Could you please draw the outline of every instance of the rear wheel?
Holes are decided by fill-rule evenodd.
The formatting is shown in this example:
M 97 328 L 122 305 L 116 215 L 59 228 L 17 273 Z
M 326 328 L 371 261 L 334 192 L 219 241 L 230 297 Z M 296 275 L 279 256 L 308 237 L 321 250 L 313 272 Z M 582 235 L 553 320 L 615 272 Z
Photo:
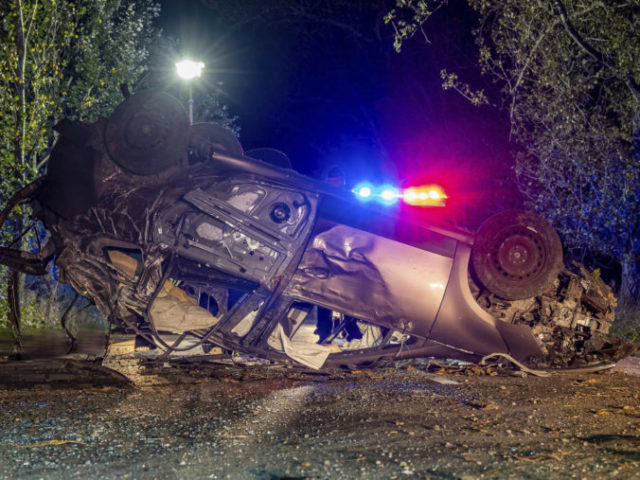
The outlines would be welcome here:
M 481 225 L 476 235 L 472 252 L 472 267 L 480 283 L 487 289 L 496 295 L 508 300 L 516 300 L 538 295 L 555 279 L 563 266 L 561 242 L 555 230 L 541 217 L 533 212 L 518 210 L 508 210 L 492 216 Z
M 178 163 L 179 159 L 187 153 L 189 134 L 189 120 L 184 109 L 178 100 L 165 93 L 152 91 L 142 91 L 129 97 L 115 109 L 108 121 L 105 132 L 105 145 L 113 161 L 125 169 L 135 174 L 144 175 L 157 174 Z

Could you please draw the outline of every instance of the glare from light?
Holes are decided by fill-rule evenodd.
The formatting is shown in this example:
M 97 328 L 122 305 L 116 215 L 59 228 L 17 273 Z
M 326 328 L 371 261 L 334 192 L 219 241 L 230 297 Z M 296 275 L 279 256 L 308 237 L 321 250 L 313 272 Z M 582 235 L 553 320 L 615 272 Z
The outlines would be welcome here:
M 447 196 L 439 185 L 429 185 L 409 187 L 399 191 L 395 186 L 388 184 L 380 186 L 375 186 L 367 182 L 362 182 L 355 187 L 352 192 L 359 200 L 364 201 L 374 200 L 385 205 L 389 206 L 396 203 L 400 199 L 408 205 L 426 207 L 444 207 Z
M 402 197 L 404 202 L 410 205 L 430 207 L 435 206 L 433 207 L 445 206 L 446 195 L 441 187 L 437 185 L 428 185 L 426 186 L 410 187 L 404 190 Z
M 380 197 L 384 202 L 389 203 L 394 202 L 399 196 L 398 191 L 394 188 L 386 186 L 382 188 L 380 195 Z
M 395 198 L 395 192 L 392 190 L 387 190 L 389 189 L 382 191 L 381 196 L 384 200 L 391 200 Z
M 404 194 L 405 199 L 409 201 L 418 199 L 419 197 L 420 199 L 420 195 L 414 191 L 409 191 Z
M 364 201 L 368 201 L 376 195 L 374 191 L 374 187 L 368 182 L 362 182 L 355 186 L 355 187 L 352 191 L 359 200 Z
M 357 193 L 360 197 L 365 198 L 367 198 L 371 196 L 371 189 L 368 187 L 361 187 L 358 191 Z
M 203 62 L 198 62 L 188 59 L 186 59 L 176 63 L 176 69 L 178 74 L 182 79 L 189 80 L 196 78 L 201 76 L 202 71 L 205 66 Z

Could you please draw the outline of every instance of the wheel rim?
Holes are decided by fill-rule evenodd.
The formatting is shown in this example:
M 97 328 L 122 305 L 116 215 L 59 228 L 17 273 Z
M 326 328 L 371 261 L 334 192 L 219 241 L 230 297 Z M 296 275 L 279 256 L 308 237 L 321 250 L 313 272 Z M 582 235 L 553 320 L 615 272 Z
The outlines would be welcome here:
M 562 267 L 562 247 L 556 231 L 541 217 L 531 212 L 515 210 L 509 210 L 493 216 L 483 223 L 477 232 L 472 253 L 472 264 L 476 277 L 485 288 L 498 296 L 508 300 L 521 299 L 538 295 L 554 280 Z
M 534 278 L 541 273 L 546 255 L 544 247 L 541 243 L 532 233 L 522 229 L 512 229 L 497 242 L 492 253 L 492 259 L 496 269 L 505 277 L 514 280 L 520 280 Z

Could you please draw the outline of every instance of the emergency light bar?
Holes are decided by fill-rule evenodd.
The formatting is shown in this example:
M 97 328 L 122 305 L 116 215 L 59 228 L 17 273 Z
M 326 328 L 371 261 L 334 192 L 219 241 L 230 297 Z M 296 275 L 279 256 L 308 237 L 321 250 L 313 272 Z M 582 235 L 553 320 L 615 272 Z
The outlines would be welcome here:
M 407 188 L 402 191 L 388 185 L 377 187 L 367 183 L 362 183 L 355 187 L 352 191 L 358 199 L 365 201 L 372 200 L 376 200 L 384 204 L 390 205 L 400 200 L 409 205 L 418 206 L 445 206 L 446 195 L 441 187 L 437 185 L 431 185 L 412 187 Z

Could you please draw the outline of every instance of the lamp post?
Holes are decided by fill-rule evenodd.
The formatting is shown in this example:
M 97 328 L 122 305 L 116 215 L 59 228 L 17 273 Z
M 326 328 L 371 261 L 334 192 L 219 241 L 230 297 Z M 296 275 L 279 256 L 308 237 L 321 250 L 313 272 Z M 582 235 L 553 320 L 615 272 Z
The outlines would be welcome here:
M 205 64 L 202 62 L 197 62 L 189 59 L 185 59 L 176 63 L 176 69 L 179 77 L 180 77 L 188 82 L 189 90 L 189 114 L 190 124 L 193 124 L 193 104 L 192 85 L 191 80 L 200 77 Z

